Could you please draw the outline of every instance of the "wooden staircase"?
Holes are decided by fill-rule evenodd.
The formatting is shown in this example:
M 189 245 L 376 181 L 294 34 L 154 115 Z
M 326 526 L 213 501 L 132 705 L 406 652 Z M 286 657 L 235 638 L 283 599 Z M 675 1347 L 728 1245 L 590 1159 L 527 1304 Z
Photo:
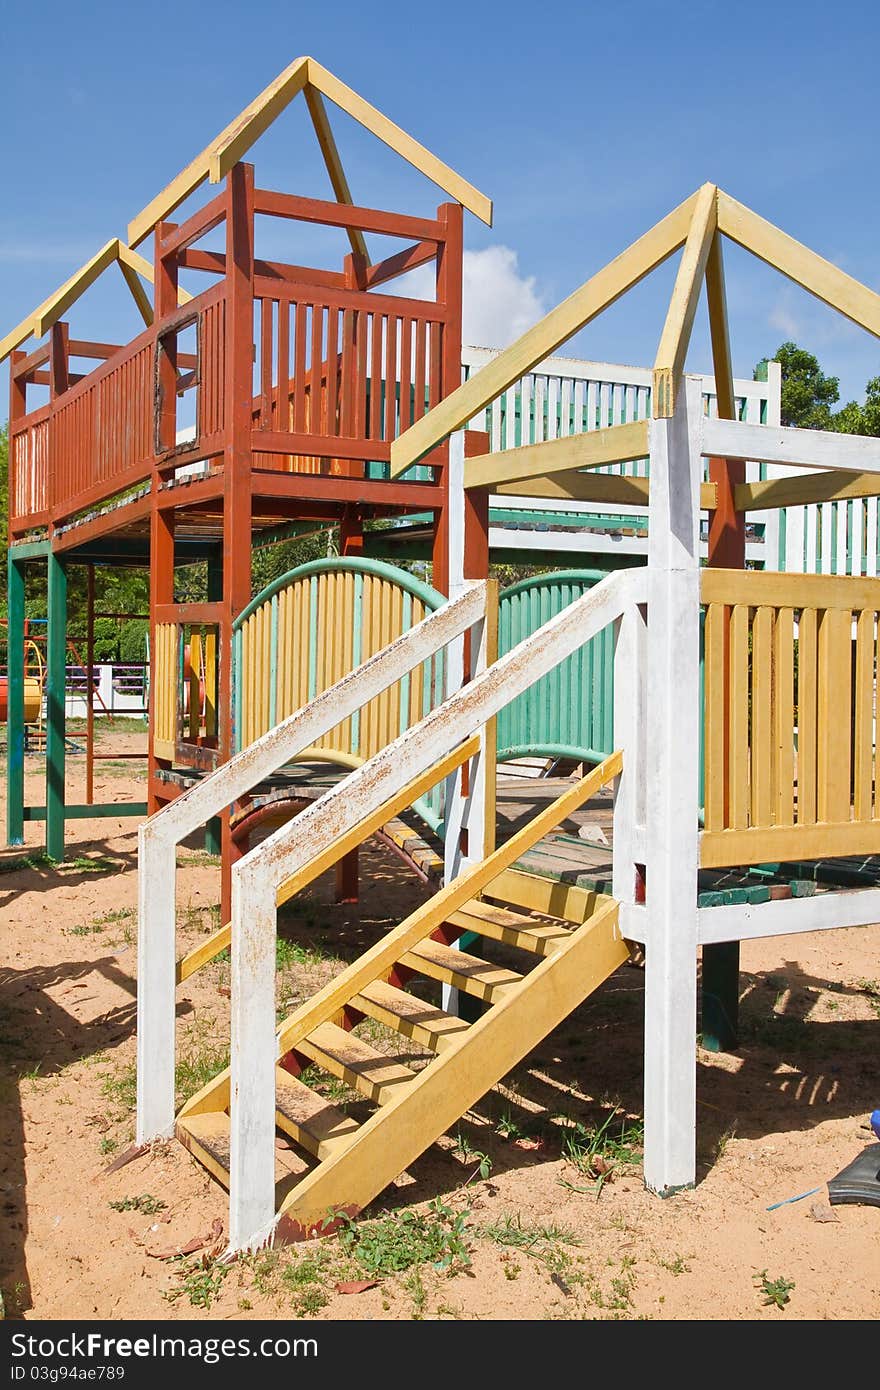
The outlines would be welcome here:
M 577 919 L 531 915 L 534 894 L 529 877 L 506 867 L 504 850 L 469 872 L 480 889 L 456 905 L 453 883 L 394 930 L 279 1026 L 275 1121 L 282 1140 L 276 1150 L 277 1238 L 297 1240 L 329 1227 L 337 1210 L 353 1215 L 362 1210 L 628 958 L 628 948 L 618 930 L 616 901 L 600 894 L 572 894 L 570 914 Z M 230 1076 L 226 1070 L 186 1104 L 177 1119 L 177 1136 L 216 1178 L 228 1187 L 230 1163 Z M 371 1111 L 360 1123 L 300 1078 L 307 1067 L 312 1075 L 341 1079 Z M 482 1015 L 470 1024 L 426 1000 L 440 982 L 483 1001 Z M 462 934 L 502 944 L 516 961 L 516 970 L 454 947 L 453 941 Z M 395 1057 L 359 1035 L 359 1025 L 370 1019 L 412 1044 Z M 431 904 L 449 898 L 449 911 L 438 913 Z M 497 855 L 503 863 L 499 873 L 486 878 Z

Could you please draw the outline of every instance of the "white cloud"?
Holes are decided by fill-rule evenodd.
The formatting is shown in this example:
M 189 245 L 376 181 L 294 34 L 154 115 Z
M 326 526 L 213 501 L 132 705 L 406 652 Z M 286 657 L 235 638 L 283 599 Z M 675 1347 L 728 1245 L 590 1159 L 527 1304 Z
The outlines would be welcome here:
M 537 290 L 535 277 L 520 275 L 517 252 L 508 246 L 500 245 L 477 251 L 465 251 L 463 259 L 463 342 L 468 345 L 495 348 L 503 348 L 533 325 L 545 313 L 545 301 Z M 432 265 L 419 268 L 396 282 L 395 293 L 432 300 L 434 294 L 434 269 Z
M 495 348 L 505 347 L 533 325 L 545 312 L 544 299 L 537 291 L 535 276 L 524 277 L 519 273 L 517 252 L 509 247 L 502 245 L 478 251 L 465 251 L 463 262 L 463 340 L 466 344 Z

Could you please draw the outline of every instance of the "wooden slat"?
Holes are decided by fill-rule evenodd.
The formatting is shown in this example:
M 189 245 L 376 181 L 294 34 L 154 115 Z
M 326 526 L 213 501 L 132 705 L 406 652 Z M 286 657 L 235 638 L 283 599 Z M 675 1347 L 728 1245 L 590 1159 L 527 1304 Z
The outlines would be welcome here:
M 742 483 L 735 486 L 735 509 L 744 511 L 818 503 L 838 499 L 870 497 L 880 495 L 880 476 L 876 473 L 856 474 L 829 471 Z
M 871 610 L 864 610 L 859 614 L 857 626 L 855 685 L 854 768 L 854 815 L 856 820 L 870 820 L 873 815 L 873 792 L 875 741 L 874 731 L 876 678 L 875 671 L 876 648 L 875 643 L 875 613 Z
M 706 612 L 704 636 L 705 640 L 705 768 L 704 803 L 705 825 L 707 830 L 719 830 L 725 827 L 727 810 L 728 742 L 726 649 L 728 620 L 727 610 L 722 604 L 710 604 Z
M 179 1140 L 224 1187 L 229 1188 L 230 1152 L 230 1123 L 228 1114 L 222 1111 L 187 1114 L 177 1122 L 176 1133 Z
M 310 1035 L 297 1044 L 296 1051 L 304 1055 L 320 1067 L 343 1080 L 354 1089 L 379 1105 L 385 1104 L 416 1078 L 414 1072 L 333 1023 L 325 1022 L 316 1027 Z
M 700 865 L 706 868 L 768 863 L 794 859 L 804 860 L 875 854 L 880 837 L 880 820 L 865 821 L 825 822 L 809 825 L 760 827 L 738 831 L 704 832 L 701 837 Z
M 752 630 L 752 667 L 751 700 L 752 705 L 751 754 L 751 825 L 764 826 L 771 824 L 773 803 L 772 702 L 771 687 L 774 609 L 762 605 L 756 610 Z
M 822 616 L 819 629 L 819 654 L 817 744 L 817 813 L 820 821 L 842 822 L 850 817 L 851 734 L 851 704 L 852 618 L 850 612 L 836 609 L 826 611 Z
M 484 896 L 517 906 L 530 911 L 535 911 L 577 924 L 583 923 L 595 911 L 604 899 L 603 895 L 592 890 L 545 878 L 516 869 L 507 869 L 495 877 L 483 890 Z
M 818 621 L 816 609 L 806 608 L 801 611 L 798 627 L 798 736 L 797 781 L 798 793 L 797 816 L 798 825 L 815 824 L 817 813 L 816 777 L 817 773 L 817 683 Z
M 729 823 L 733 828 L 743 830 L 749 825 L 749 654 L 748 647 L 749 625 L 749 608 L 738 603 L 731 611 L 729 642 L 729 764 L 730 800 Z
M 449 923 L 467 932 L 472 932 L 527 951 L 538 956 L 546 956 L 570 936 L 572 927 L 558 922 L 542 922 L 493 904 L 477 901 L 450 915 Z
M 521 983 L 523 977 L 517 972 L 490 964 L 465 952 L 427 938 L 401 957 L 401 964 L 422 974 L 489 1002 L 503 996 L 506 990 Z
M 330 1157 L 345 1147 L 359 1128 L 358 1123 L 281 1067 L 276 1067 L 276 1126 L 294 1139 L 309 1153 L 320 1160 Z
M 774 629 L 773 712 L 773 747 L 775 796 L 774 817 L 776 824 L 791 826 L 794 822 L 794 643 L 793 612 L 791 608 L 782 608 L 777 611 Z
M 701 598 L 704 603 L 719 602 L 731 604 L 766 605 L 777 607 L 786 606 L 797 609 L 805 606 L 820 609 L 837 607 L 843 609 L 880 608 L 880 579 L 876 578 L 822 574 L 783 573 L 770 571 L 717 569 L 708 567 L 701 570 Z
M 351 1001 L 351 1006 L 375 1020 L 435 1052 L 441 1051 L 455 1037 L 469 1027 L 468 1023 L 384 981 L 375 981 L 362 989 Z
M 320 149 L 325 163 L 336 200 L 341 203 L 351 204 L 353 200 L 323 100 L 318 89 L 309 83 L 304 87 L 304 94 Z M 363 233 L 357 229 L 348 229 L 348 235 L 351 248 L 365 269 L 371 263 Z
M 471 457 L 465 461 L 465 488 L 474 488 L 492 486 L 541 477 L 556 473 L 567 474 L 582 468 L 593 468 L 643 457 L 648 453 L 648 420 L 630 422 L 503 451 Z

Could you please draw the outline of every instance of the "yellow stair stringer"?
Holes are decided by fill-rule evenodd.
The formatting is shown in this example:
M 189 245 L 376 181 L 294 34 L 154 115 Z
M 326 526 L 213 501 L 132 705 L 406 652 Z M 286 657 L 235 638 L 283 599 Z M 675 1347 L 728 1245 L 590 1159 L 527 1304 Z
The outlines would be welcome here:
M 478 1021 L 452 1042 L 397 1097 L 375 1112 L 356 1132 L 349 1143 L 307 1175 L 284 1200 L 279 1215 L 278 1237 L 298 1240 L 316 1232 L 333 1211 L 359 1212 L 540 1042 L 628 958 L 629 950 L 618 929 L 618 903 L 605 897 L 593 916 L 562 945 L 533 969 Z

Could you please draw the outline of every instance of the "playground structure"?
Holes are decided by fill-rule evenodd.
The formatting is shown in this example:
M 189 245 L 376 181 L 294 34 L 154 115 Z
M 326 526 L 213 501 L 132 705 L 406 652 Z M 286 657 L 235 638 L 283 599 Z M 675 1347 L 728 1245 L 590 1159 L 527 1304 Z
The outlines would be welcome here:
M 732 378 L 721 238 L 731 238 L 879 337 L 880 297 L 707 184 L 513 344 L 461 378 L 461 210 L 491 218 L 488 201 L 313 61 L 298 59 L 128 229 L 0 345 L 12 357 L 10 625 L 23 622 L 22 565 L 45 560 L 49 572 L 47 844 L 63 853 L 63 706 L 57 687 L 68 563 L 149 563 L 151 580 L 150 818 L 140 827 L 138 1059 L 138 1141 L 175 1133 L 230 1191 L 230 1248 L 313 1234 L 336 1211 L 359 1212 L 620 965 L 635 942 L 645 947 L 645 1182 L 667 1194 L 695 1181 L 697 961 L 702 954 L 702 992 L 735 1035 L 739 940 L 869 923 L 880 917 L 880 889 L 701 907 L 699 870 L 874 854 L 880 847 L 876 794 L 877 503 L 880 457 L 877 441 L 779 426 L 777 380 L 750 392 Z M 444 882 L 427 902 L 276 1028 L 274 991 L 277 907 L 335 865 L 344 896 L 359 845 L 412 808 L 442 841 Z M 682 256 L 649 383 L 557 373 L 552 352 L 675 252 Z M 430 221 L 353 206 L 322 98 L 334 100 L 454 197 Z M 174 1114 L 176 985 L 228 947 L 232 956 L 231 1065 Z M 633 531 L 627 565 L 556 573 L 497 598 L 487 574 L 493 525 L 520 534 L 551 509 L 553 533 Z M 304 92 L 334 187 L 334 204 L 259 189 L 242 156 L 297 93 Z M 614 797 L 611 892 L 524 873 L 521 856 L 605 785 Z M 498 752 L 544 751 L 595 765 L 502 846 L 495 847 L 495 762 Z M 177 844 L 219 820 L 224 867 L 223 928 L 177 960 L 174 888 Z M 114 261 L 155 281 L 155 306 L 136 280 L 147 328 L 118 350 L 71 340 L 61 317 L 96 274 Z M 341 272 L 260 260 L 254 245 L 255 214 L 341 227 L 353 246 Z M 251 541 L 338 525 L 340 557 L 303 568 L 252 598 Z M 277 808 L 295 760 L 351 769 L 253 848 L 247 835 Z M 10 669 L 10 840 L 21 834 L 21 672 Z M 420 1071 L 388 1058 L 356 1034 L 362 1019 L 379 1020 L 429 1052 Z M 309 1064 L 343 1079 L 376 1108 L 360 1123 L 300 1079 Z M 706 284 L 715 386 L 683 372 L 693 319 Z M 438 265 L 435 302 L 375 293 L 390 279 L 432 259 Z M 174 603 L 173 564 L 207 560 L 206 600 Z M 376 556 L 411 553 L 431 542 L 432 588 Z M 166 219 L 207 177 L 225 189 L 178 226 Z M 302 1166 L 276 1183 L 276 1128 L 294 1141 Z M 400 254 L 371 263 L 364 232 L 411 240 Z M 196 391 L 196 436 L 183 438 L 178 399 Z M 201 295 L 181 295 L 181 270 L 218 277 Z M 48 377 L 49 406 L 27 412 L 26 389 Z M 72 382 L 68 362 L 95 353 L 103 365 Z M 222 225 L 227 252 L 198 250 L 197 241 Z M 493 941 L 518 952 L 518 969 L 490 960 Z M 459 992 L 485 1006 L 473 1023 L 460 1016 Z M 153 270 L 132 249 L 154 232 Z M 412 991 L 426 982 L 442 987 L 439 1005 Z M 764 570 L 746 569 L 747 544 L 759 549 Z M 19 344 L 49 331 L 49 342 L 25 355 Z

